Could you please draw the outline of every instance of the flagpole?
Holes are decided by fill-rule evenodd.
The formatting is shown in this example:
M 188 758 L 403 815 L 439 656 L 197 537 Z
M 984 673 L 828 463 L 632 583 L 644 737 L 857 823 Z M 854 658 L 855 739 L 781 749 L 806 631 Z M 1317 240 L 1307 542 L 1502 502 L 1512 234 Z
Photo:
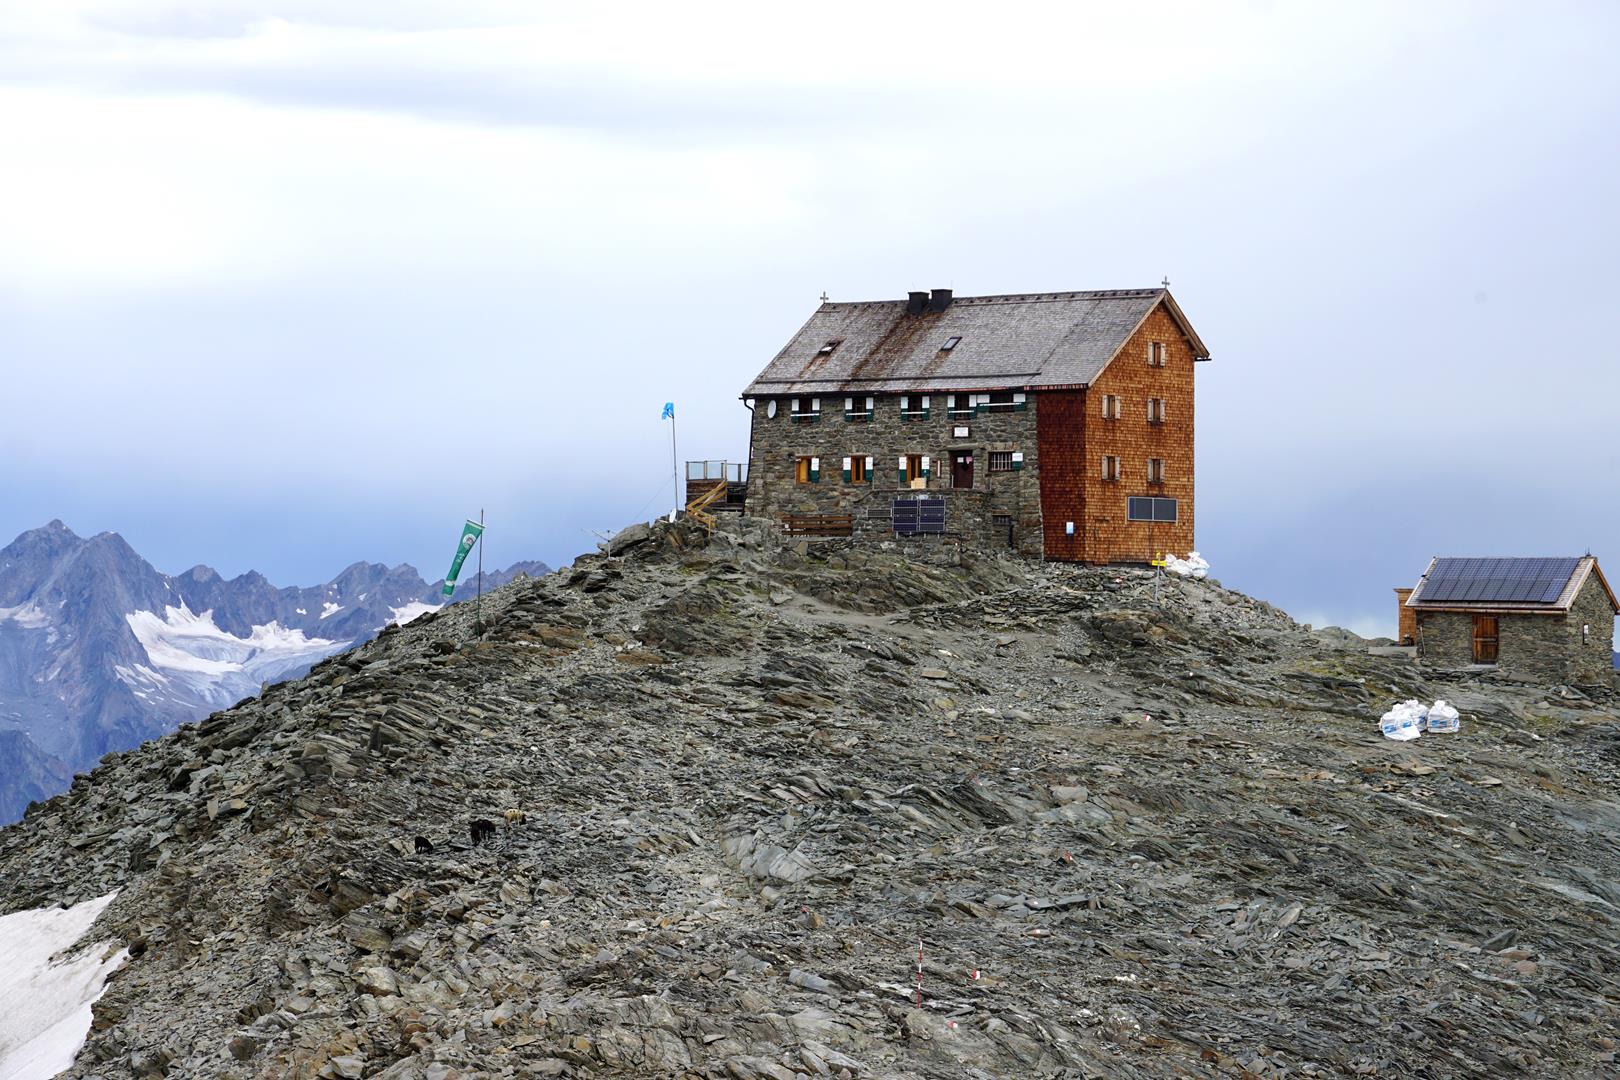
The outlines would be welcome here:
M 678 462 L 676 444 L 675 416 L 672 409 L 670 413 L 671 433 L 672 475 L 672 484 L 674 496 L 674 504 L 671 515 L 671 521 L 674 521 L 680 507 L 680 491 Z
M 475 623 L 481 640 L 483 636 L 483 626 L 481 616 L 482 568 L 484 517 L 484 509 L 481 507 L 479 520 L 480 532 L 478 546 L 478 576 L 477 595 L 475 601 Z

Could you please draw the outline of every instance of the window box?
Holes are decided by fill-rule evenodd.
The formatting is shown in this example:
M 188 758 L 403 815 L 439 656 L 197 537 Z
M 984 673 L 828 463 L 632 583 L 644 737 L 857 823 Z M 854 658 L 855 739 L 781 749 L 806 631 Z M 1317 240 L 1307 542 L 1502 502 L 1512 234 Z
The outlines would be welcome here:
M 993 392 L 976 395 L 977 401 L 976 411 L 997 412 L 1024 411 L 1027 406 L 1025 393 Z

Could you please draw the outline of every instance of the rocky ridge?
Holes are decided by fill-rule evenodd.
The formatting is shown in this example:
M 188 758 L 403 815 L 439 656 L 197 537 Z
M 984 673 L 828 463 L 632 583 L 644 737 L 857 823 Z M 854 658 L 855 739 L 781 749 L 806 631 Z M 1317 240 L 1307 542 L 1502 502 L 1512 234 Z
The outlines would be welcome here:
M 58 520 L 0 547 L 0 825 L 18 819 L 29 801 L 63 791 L 74 772 L 87 769 L 107 751 L 127 749 L 258 691 L 261 683 L 303 674 L 314 661 L 370 638 L 384 625 L 443 604 L 442 581 L 429 586 L 411 566 L 354 563 L 326 584 L 305 588 L 277 588 L 255 571 L 228 580 L 204 565 L 175 576 L 160 573 L 115 532 L 82 538 Z M 522 574 L 538 577 L 550 571 L 543 563 L 527 562 L 484 576 L 491 589 Z M 474 591 L 467 580 L 456 600 Z
M 746 520 L 709 537 L 685 524 L 633 528 L 571 569 L 486 594 L 482 638 L 465 606 L 426 616 L 242 704 L 102 764 L 0 835 L 0 912 L 120 892 L 92 936 L 127 943 L 132 959 L 110 984 L 72 1076 L 375 1077 L 670 1076 L 703 1078 L 1602 1075 L 1613 1068 L 1620 972 L 1620 730 L 1613 688 L 1542 688 L 1368 655 L 1341 634 L 1308 632 L 1275 609 L 1209 582 L 1153 581 L 1146 573 L 1024 563 L 960 551 L 781 543 Z M 1378 737 L 1376 716 L 1402 697 L 1449 698 L 1463 710 L 1463 732 L 1399 745 Z M 492 843 L 468 844 L 475 819 L 499 823 Z

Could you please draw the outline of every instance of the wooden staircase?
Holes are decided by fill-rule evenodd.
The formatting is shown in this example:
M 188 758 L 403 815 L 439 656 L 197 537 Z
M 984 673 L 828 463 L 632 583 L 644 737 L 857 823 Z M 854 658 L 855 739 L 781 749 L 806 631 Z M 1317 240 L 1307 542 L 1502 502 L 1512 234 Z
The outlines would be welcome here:
M 725 499 L 728 491 L 728 483 L 722 479 L 712 487 L 690 501 L 686 507 L 687 516 L 712 532 L 718 522 L 715 516 L 708 512 L 708 508 Z

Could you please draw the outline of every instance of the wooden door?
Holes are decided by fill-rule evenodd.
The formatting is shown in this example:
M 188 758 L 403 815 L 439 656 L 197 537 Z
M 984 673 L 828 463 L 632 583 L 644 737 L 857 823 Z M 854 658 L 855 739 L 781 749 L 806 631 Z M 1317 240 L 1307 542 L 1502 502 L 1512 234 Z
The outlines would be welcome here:
M 1475 615 L 1473 622 L 1473 658 L 1475 663 L 1484 664 L 1493 664 L 1497 662 L 1499 639 L 1497 616 Z
M 973 484 L 973 456 L 972 451 L 952 451 L 952 488 L 971 488 Z

